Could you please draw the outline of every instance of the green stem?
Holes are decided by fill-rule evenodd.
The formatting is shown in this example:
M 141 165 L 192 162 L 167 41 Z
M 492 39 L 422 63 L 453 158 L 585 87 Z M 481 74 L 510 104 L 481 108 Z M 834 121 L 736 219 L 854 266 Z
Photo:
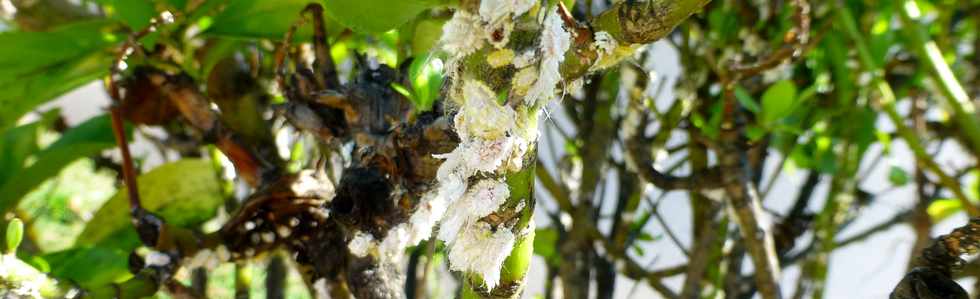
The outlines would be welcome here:
M 830 255 L 836 248 L 836 234 L 841 223 L 845 222 L 847 209 L 853 201 L 853 176 L 857 169 L 857 165 L 861 163 L 858 148 L 848 141 L 843 148 L 840 158 L 842 162 L 831 182 L 831 189 L 827 196 L 824 206 L 816 220 L 816 235 L 820 246 L 816 256 L 812 261 L 813 272 L 812 279 L 815 283 L 813 293 L 815 298 L 823 298 L 829 263 Z
M 980 210 L 968 199 L 958 181 L 946 174 L 927 152 L 922 142 L 914 131 L 904 123 L 904 119 L 899 113 L 896 107 L 896 97 L 890 85 L 884 79 L 883 70 L 874 61 L 866 41 L 857 28 L 853 14 L 846 5 L 839 5 L 837 11 L 838 26 L 842 26 L 844 31 L 853 40 L 858 52 L 859 59 L 864 68 L 870 71 L 872 76 L 872 83 L 878 90 L 880 94 L 879 104 L 891 121 L 902 138 L 915 155 L 920 164 L 938 177 L 941 185 L 953 192 L 969 215 L 973 217 L 980 216 Z
M 505 260 L 502 266 L 500 280 L 494 290 L 487 290 L 483 285 L 483 279 L 478 275 L 471 273 L 467 273 L 462 290 L 462 298 L 521 298 L 527 273 L 533 254 L 534 227 L 531 221 L 534 209 L 534 202 L 533 195 L 536 165 L 534 158 L 538 152 L 534 150 L 529 150 L 525 155 L 525 166 L 522 170 L 507 174 L 506 179 L 510 192 L 510 197 L 501 209 L 522 207 L 517 212 L 517 222 L 512 229 L 517 238 L 515 245 L 510 254 Z
M 954 119 L 968 139 L 970 144 L 966 145 L 975 153 L 980 153 L 980 122 L 977 118 L 974 107 L 968 95 L 944 59 L 944 55 L 937 45 L 935 41 L 931 40 L 928 33 L 919 23 L 921 14 L 914 0 L 905 0 L 900 10 L 903 27 L 907 37 L 907 45 L 913 48 L 930 69 L 930 74 L 942 93 L 947 104 L 953 111 Z

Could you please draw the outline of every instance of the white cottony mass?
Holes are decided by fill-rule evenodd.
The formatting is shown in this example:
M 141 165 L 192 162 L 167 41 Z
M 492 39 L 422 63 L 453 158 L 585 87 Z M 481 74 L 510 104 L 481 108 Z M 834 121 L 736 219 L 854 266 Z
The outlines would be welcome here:
M 524 101 L 529 105 L 534 106 L 542 101 L 549 101 L 554 97 L 556 86 L 562 79 L 559 69 L 562 61 L 571 44 L 571 34 L 565 30 L 562 24 L 562 20 L 556 7 L 545 19 L 540 45 L 539 52 L 542 57 L 539 70 L 539 77 L 526 96 Z

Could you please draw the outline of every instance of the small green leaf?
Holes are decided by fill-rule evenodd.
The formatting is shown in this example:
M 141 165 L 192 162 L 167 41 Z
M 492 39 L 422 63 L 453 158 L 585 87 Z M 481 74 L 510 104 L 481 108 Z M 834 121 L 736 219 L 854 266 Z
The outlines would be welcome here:
M 659 236 L 655 236 L 647 232 L 641 232 L 637 238 L 638 241 L 643 241 L 648 242 L 657 240 L 661 237 Z
M 415 58 L 412 62 L 409 69 L 409 78 L 412 84 L 413 96 L 413 103 L 418 111 L 429 111 L 439 95 L 444 79 L 442 61 L 423 53 Z
M 631 224 L 627 231 L 627 240 L 625 245 L 629 246 L 630 245 L 635 244 L 638 239 L 642 237 L 643 229 L 652 218 L 653 214 L 649 211 L 644 211 L 637 219 L 636 221 Z
M 423 11 L 428 8 L 442 4 L 443 0 L 401 0 L 397 1 L 383 0 L 332 0 L 324 2 L 325 10 L 328 15 L 342 24 L 354 30 L 362 33 L 377 34 L 390 30 L 410 20 Z
M 6 248 L 8 254 L 15 254 L 22 240 L 24 228 L 23 222 L 17 218 L 13 218 L 8 224 L 6 234 Z
M 765 136 L 767 132 L 764 128 L 757 126 L 753 126 L 746 127 L 746 137 L 753 141 L 757 141 L 764 137 Z
M 762 109 L 756 101 L 744 88 L 740 86 L 736 86 L 734 92 L 736 98 L 741 105 L 748 110 L 753 113 L 758 114 Z
M 141 202 L 144 208 L 159 215 L 169 224 L 184 227 L 194 227 L 213 217 L 219 207 L 224 201 L 221 191 L 219 179 L 211 163 L 207 160 L 195 159 L 183 159 L 175 162 L 164 164 L 140 176 L 137 181 Z M 139 244 L 136 234 L 130 221 L 127 191 L 123 188 L 97 211 L 78 238 L 78 245 L 99 245 L 123 249 L 129 251 Z M 110 244 L 101 244 L 107 240 L 111 240 Z
M 909 176 L 905 170 L 897 166 L 891 166 L 888 177 L 889 181 L 895 186 L 902 186 L 907 184 L 909 180 Z
M 790 81 L 784 80 L 775 83 L 766 90 L 762 97 L 762 123 L 767 126 L 789 115 L 792 111 L 795 105 L 796 99 L 796 86 Z
M 631 246 L 631 248 L 634 252 L 636 255 L 641 256 L 641 257 L 645 255 L 645 250 L 638 244 L 634 244 L 636 245 Z
M 952 215 L 962 211 L 962 206 L 959 200 L 955 199 L 948 198 L 946 199 L 938 199 L 929 204 L 927 208 L 927 212 L 930 216 L 934 223 L 942 220 Z

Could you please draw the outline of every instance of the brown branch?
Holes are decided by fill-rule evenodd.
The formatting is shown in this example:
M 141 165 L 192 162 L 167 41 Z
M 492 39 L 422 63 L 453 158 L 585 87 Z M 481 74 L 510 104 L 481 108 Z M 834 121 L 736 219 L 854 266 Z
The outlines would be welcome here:
M 720 169 L 716 167 L 707 169 L 702 172 L 688 176 L 675 176 L 663 173 L 654 168 L 650 153 L 648 152 L 650 148 L 648 140 L 640 135 L 634 135 L 626 139 L 624 144 L 626 148 L 624 156 L 636 170 L 637 174 L 646 181 L 653 184 L 663 190 L 701 190 L 714 189 L 722 187 L 721 176 Z
M 796 9 L 795 13 L 796 25 L 793 29 L 789 30 L 784 37 L 785 45 L 775 52 L 751 65 L 735 65 L 731 66 L 730 72 L 738 77 L 733 81 L 739 80 L 737 78 L 745 78 L 757 75 L 778 66 L 789 59 L 794 59 L 801 57 L 809 41 L 810 21 L 810 6 L 807 0 L 793 0 L 792 2 Z

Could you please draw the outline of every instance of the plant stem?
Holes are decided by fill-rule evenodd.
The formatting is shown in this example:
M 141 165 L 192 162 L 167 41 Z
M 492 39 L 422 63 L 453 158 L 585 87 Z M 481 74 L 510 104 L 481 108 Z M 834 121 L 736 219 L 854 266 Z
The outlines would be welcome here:
M 903 28 L 906 34 L 906 44 L 914 49 L 929 68 L 933 79 L 937 84 L 947 104 L 953 111 L 954 119 L 971 144 L 966 145 L 974 153 L 980 153 L 980 122 L 977 118 L 974 106 L 965 90 L 958 80 L 945 60 L 942 52 L 934 41 L 930 39 L 929 35 L 919 23 L 921 14 L 914 0 L 907 0 L 902 3 L 900 10 Z
M 899 134 L 913 152 L 920 164 L 939 178 L 941 185 L 953 192 L 968 214 L 974 217 L 980 216 L 980 210 L 971 202 L 963 191 L 958 181 L 946 174 L 927 152 L 921 141 L 914 131 L 904 123 L 904 119 L 898 112 L 895 104 L 896 100 L 895 94 L 888 82 L 884 80 L 883 70 L 874 62 L 866 41 L 857 28 L 853 14 L 846 5 L 837 5 L 837 23 L 854 42 L 857 49 L 860 62 L 872 75 L 872 83 L 880 93 L 879 104 L 894 125 Z

